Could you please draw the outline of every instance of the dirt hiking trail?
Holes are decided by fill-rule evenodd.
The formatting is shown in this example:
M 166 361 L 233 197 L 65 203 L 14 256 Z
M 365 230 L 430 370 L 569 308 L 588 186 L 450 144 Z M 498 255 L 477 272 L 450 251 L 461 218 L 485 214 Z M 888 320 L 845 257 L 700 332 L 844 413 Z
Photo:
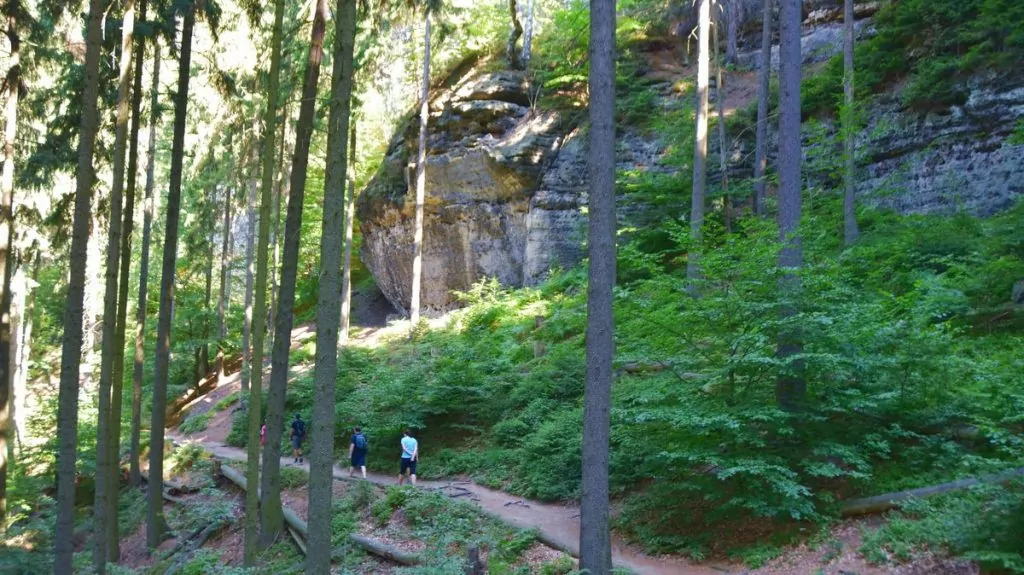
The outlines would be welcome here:
M 469 499 L 485 513 L 519 528 L 537 530 L 543 543 L 577 557 L 579 552 L 579 508 L 572 506 L 542 503 L 527 500 L 465 481 L 428 481 L 420 480 L 416 487 L 446 492 L 461 499 Z M 616 567 L 626 568 L 638 575 L 717 575 L 740 572 L 730 565 L 695 565 L 677 557 L 657 557 L 646 555 L 627 545 L 613 536 L 613 561 Z M 169 431 L 168 438 L 176 443 L 191 442 L 201 446 L 217 459 L 242 462 L 248 459 L 244 450 L 212 441 L 191 440 Z M 367 480 L 378 485 L 397 485 L 397 477 L 368 473 Z M 358 477 L 350 477 L 348 471 L 335 466 L 333 470 L 334 479 L 344 481 L 360 481 Z M 309 471 L 308 460 L 300 464 L 293 463 L 293 458 L 289 455 L 281 458 L 281 467 L 296 467 Z

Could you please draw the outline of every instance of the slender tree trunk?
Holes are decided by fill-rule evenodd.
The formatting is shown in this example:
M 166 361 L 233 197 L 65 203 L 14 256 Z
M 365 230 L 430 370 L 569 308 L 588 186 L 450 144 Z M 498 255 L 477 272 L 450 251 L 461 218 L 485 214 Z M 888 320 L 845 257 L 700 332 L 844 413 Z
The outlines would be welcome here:
M 3 283 L 0 287 L 0 533 L 4 533 L 7 517 L 7 483 L 9 446 L 13 446 L 11 435 L 12 423 L 11 400 L 12 370 L 11 355 L 11 282 L 13 267 L 13 224 L 14 155 L 21 68 L 20 61 L 20 38 L 15 17 L 12 13 L 7 18 L 7 36 L 10 48 L 9 62 L 10 66 L 6 77 L 4 147 L 4 158 L 0 183 L 0 277 Z
M 218 337 L 220 341 L 217 346 L 216 369 L 218 376 L 218 384 L 224 377 L 224 356 L 222 346 L 227 334 L 227 327 L 225 318 L 228 302 L 230 243 L 232 219 L 231 209 L 232 199 L 232 190 L 230 186 L 225 189 L 224 221 L 222 243 L 219 298 L 218 299 Z
M 153 194 L 155 182 L 156 129 L 158 116 L 160 49 L 158 40 L 153 40 L 153 61 L 152 84 L 150 97 L 149 138 L 147 149 L 147 163 L 145 193 L 143 230 L 141 249 L 138 295 L 136 316 L 132 406 L 130 461 L 130 484 L 137 486 L 141 484 L 140 458 L 141 411 L 145 331 L 147 311 L 149 267 L 151 232 L 154 206 Z
M 429 112 L 430 60 L 431 13 L 428 5 L 424 17 L 424 54 L 422 88 L 421 87 L 419 146 L 416 177 L 416 194 L 414 244 L 414 257 L 413 261 L 410 303 L 410 314 L 411 324 L 414 328 L 420 319 L 420 297 L 422 274 L 423 235 L 427 144 Z
M 108 542 L 108 561 L 116 562 L 120 559 L 119 536 L 120 443 L 121 439 L 121 419 L 123 403 L 123 389 L 128 298 L 130 283 L 131 247 L 134 230 L 135 204 L 138 164 L 138 143 L 142 82 L 142 62 L 144 55 L 144 40 L 134 37 L 131 100 L 131 125 L 128 146 L 128 164 L 126 177 L 124 219 L 120 251 L 120 265 L 112 380 L 109 453 L 111 468 L 108 478 Z M 140 20 L 145 22 L 147 10 L 147 0 L 140 0 Z
M 707 172 L 708 91 L 710 66 L 709 59 L 709 39 L 711 30 L 710 11 L 711 0 L 699 0 L 698 57 L 698 72 L 696 98 L 696 121 L 690 225 L 692 244 L 687 264 L 687 278 L 693 280 L 700 277 L 699 258 L 705 207 Z
M 523 28 L 520 21 L 518 11 L 518 4 L 517 0 L 509 0 L 509 7 L 512 26 L 512 30 L 509 37 L 506 51 L 509 64 L 512 69 L 523 69 L 523 63 L 521 57 L 521 53 L 517 46 L 519 40 L 523 34 Z
M 719 25 L 716 24 L 712 31 L 712 40 L 716 70 L 716 94 L 717 126 L 719 145 L 719 168 L 721 176 L 721 185 L 723 208 L 723 216 L 726 231 L 731 233 L 733 216 L 731 198 L 729 192 L 729 182 L 727 160 L 727 153 L 728 147 L 725 116 L 725 86 L 723 66 L 719 51 L 718 33 Z
M 534 33 L 535 19 L 535 0 L 528 0 L 527 16 L 523 41 L 522 58 L 524 66 L 529 63 L 532 53 L 532 38 Z
M 613 290 L 616 272 L 615 239 L 616 218 L 614 189 L 615 181 L 615 0 L 591 0 L 590 79 L 590 152 L 588 313 L 587 317 L 586 374 L 583 423 L 580 564 L 582 570 L 601 575 L 610 574 L 612 567 L 609 518 L 609 459 L 612 365 L 614 354 Z
M 102 35 L 101 24 L 105 7 L 103 0 L 90 0 L 86 39 L 86 51 L 81 112 L 81 127 L 78 145 L 78 162 L 76 176 L 76 192 L 69 263 L 70 273 L 63 323 L 61 371 L 58 406 L 58 424 L 57 435 L 59 439 L 57 505 L 57 514 L 54 538 L 54 573 L 71 573 L 74 550 L 74 517 L 78 410 L 80 363 L 82 348 L 85 275 L 91 214 L 92 187 L 95 177 L 93 169 L 93 154 L 98 128 L 99 65 Z
M 788 271 L 781 281 L 780 290 L 784 298 L 791 300 L 800 288 L 800 280 L 797 273 L 802 266 L 802 251 L 799 227 L 802 212 L 801 179 L 800 102 L 801 64 L 800 44 L 801 18 L 801 0 L 781 0 L 780 33 L 780 63 L 779 208 L 778 221 L 782 246 L 779 258 L 779 266 Z M 802 374 L 802 361 L 789 359 L 801 353 L 802 347 L 799 337 L 794 328 L 784 328 L 780 334 L 777 353 L 780 359 L 788 363 L 780 374 L 776 384 L 776 394 L 779 407 L 788 410 L 798 409 L 806 394 L 806 383 Z M 783 316 L 787 317 L 795 313 L 791 302 L 785 302 L 782 309 Z
M 290 335 L 292 327 L 303 204 L 310 144 L 313 129 L 317 86 L 323 49 L 327 10 L 327 0 L 317 0 L 314 16 L 311 41 L 303 84 L 300 112 L 296 127 L 296 138 L 292 164 L 291 189 L 286 220 L 281 273 L 273 350 L 267 412 L 267 443 L 264 449 L 263 474 L 261 481 L 262 505 L 261 509 L 262 527 L 261 539 L 266 545 L 275 540 L 283 528 L 283 519 L 280 495 L 280 443 L 284 422 L 284 406 L 289 364 Z
M 274 206 L 273 225 L 271 239 L 273 254 L 272 267 L 270 271 L 270 282 L 271 280 L 269 318 L 276 317 L 277 277 L 279 262 L 281 211 L 282 197 L 288 198 L 288 172 L 285 168 L 284 162 L 286 143 L 286 127 L 289 116 L 286 105 L 283 116 L 285 120 L 281 122 L 280 139 L 280 146 L 278 146 L 278 159 L 277 166 L 278 176 L 274 194 Z M 268 337 L 271 346 L 273 343 L 273 330 L 269 330 Z
M 844 102 L 842 118 L 842 127 L 844 138 L 844 239 L 845 245 L 849 246 L 856 242 L 859 237 L 860 233 L 856 217 L 855 194 L 855 138 L 856 134 L 854 124 L 855 111 L 854 92 L 854 11 L 853 0 L 844 0 Z
M 758 72 L 758 104 L 755 143 L 754 184 L 754 212 L 762 217 L 765 213 L 766 183 L 767 153 L 767 136 L 771 66 L 772 36 L 772 12 L 773 0 L 763 0 L 761 60 Z
M 157 331 L 157 341 L 153 387 L 148 497 L 147 543 L 150 548 L 155 548 L 161 543 L 167 528 L 163 513 L 163 456 L 172 323 L 172 310 L 174 298 L 176 259 L 179 229 L 184 143 L 189 87 L 192 40 L 196 17 L 196 4 L 190 1 L 185 9 L 182 28 L 177 92 L 175 98 L 175 110 L 166 222 L 161 275 L 161 289 Z
M 243 366 L 241 376 L 241 387 L 243 398 L 248 394 L 253 367 L 251 363 L 252 356 L 250 348 L 253 312 L 252 307 L 254 283 L 254 256 L 256 229 L 256 199 L 258 154 L 254 144 L 252 150 L 253 154 L 250 175 L 248 201 L 248 218 L 249 228 L 246 240 L 246 263 L 245 314 L 242 338 Z M 254 136 L 258 133 L 258 122 L 254 120 L 253 130 Z
M 317 309 L 317 341 L 314 377 L 316 398 L 311 418 L 312 440 L 310 463 L 307 574 L 313 575 L 330 573 L 334 431 L 335 391 L 337 376 L 339 311 L 341 295 L 339 288 L 342 242 L 347 170 L 347 152 L 354 73 L 353 64 L 356 27 L 356 0 L 338 0 L 335 15 L 335 41 L 328 132 L 321 243 L 321 262 Z
M 102 575 L 110 555 L 110 475 L 114 473 L 114 462 L 110 460 L 112 434 L 110 429 L 112 417 L 111 393 L 115 359 L 117 303 L 121 240 L 122 214 L 122 202 L 130 105 L 130 92 L 133 50 L 134 0 L 126 0 L 123 20 L 120 64 L 118 85 L 113 168 L 113 182 L 109 199 L 110 212 L 106 261 L 105 284 L 97 437 L 97 471 L 94 513 L 96 525 L 94 541 L 94 566 L 97 572 Z
M 271 60 L 267 91 L 269 95 L 265 112 L 262 160 L 261 193 L 257 255 L 257 269 L 252 333 L 253 337 L 252 380 L 250 387 L 247 474 L 245 564 L 249 566 L 255 564 L 258 532 L 257 513 L 259 506 L 259 465 L 260 395 L 262 388 L 264 325 L 266 314 L 266 288 L 268 260 L 268 244 L 271 197 L 274 175 L 274 157 L 280 78 L 282 33 L 284 0 L 276 0 L 271 49 Z M 278 458 L 280 431 L 278 433 L 274 457 Z M 273 448 L 271 438 L 268 436 L 268 449 Z M 286 343 L 290 338 L 290 334 L 285 335 Z M 268 428 L 275 422 L 268 420 Z M 282 422 L 277 421 L 279 431 Z M 271 457 L 267 453 L 263 459 Z
M 26 302 L 22 313 L 21 330 L 18 343 L 15 377 L 15 382 L 13 386 L 14 404 L 12 416 L 14 422 L 15 436 L 19 438 L 19 445 L 21 445 L 20 433 L 25 430 L 26 412 L 26 401 L 28 389 L 28 376 L 29 360 L 31 356 L 31 341 L 35 316 L 35 304 L 41 258 L 39 251 L 35 250 L 30 278 L 26 283 Z
M 351 278 L 352 247 L 353 239 L 355 187 L 355 165 L 357 134 L 356 118 L 352 117 L 350 124 L 349 151 L 347 158 L 348 164 L 348 182 L 345 209 L 345 237 L 342 284 L 341 321 L 339 340 L 341 344 L 345 344 L 349 338 L 352 293 Z
M 196 386 L 209 372 L 209 354 L 210 326 L 213 313 L 212 300 L 213 273 L 214 263 L 214 239 L 215 216 L 211 205 L 211 212 L 208 219 L 209 224 L 206 259 L 205 278 L 205 309 L 203 343 L 201 347 L 196 373 Z

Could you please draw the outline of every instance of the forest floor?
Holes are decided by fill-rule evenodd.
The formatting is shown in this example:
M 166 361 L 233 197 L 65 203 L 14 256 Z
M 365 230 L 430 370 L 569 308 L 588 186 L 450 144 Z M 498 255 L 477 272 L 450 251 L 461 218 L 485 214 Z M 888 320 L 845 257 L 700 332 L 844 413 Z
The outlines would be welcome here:
M 807 543 L 789 549 L 781 556 L 756 569 L 745 569 L 739 565 L 725 562 L 695 563 L 679 556 L 651 556 L 615 537 L 613 541 L 614 563 L 640 575 L 694 575 L 730 573 L 765 574 L 878 575 L 886 574 L 919 575 L 930 573 L 941 575 L 975 575 L 978 567 L 969 562 L 948 560 L 936 555 L 924 555 L 907 565 L 878 567 L 870 564 L 859 551 L 865 531 L 877 526 L 880 520 L 845 521 L 833 527 L 820 543 Z M 578 556 L 579 544 L 579 508 L 571 504 L 555 504 L 532 501 L 479 485 L 460 477 L 441 480 L 420 481 L 417 487 L 437 491 L 472 502 L 486 514 L 519 528 L 535 529 L 544 545 L 539 544 L 530 553 L 538 562 L 558 555 L 557 549 Z M 244 462 L 247 456 L 245 450 L 225 445 L 231 429 L 232 409 L 221 409 L 212 416 L 205 430 L 189 434 L 177 429 L 169 431 L 168 438 L 179 444 L 189 442 L 200 445 L 215 458 L 228 462 Z M 377 303 L 375 311 L 357 317 L 349 345 L 371 347 L 383 346 L 392 337 L 402 337 L 409 329 L 408 321 L 386 321 L 387 309 Z M 190 417 L 208 411 L 241 388 L 238 373 L 227 376 L 220 386 L 187 407 Z M 287 490 L 282 493 L 283 503 L 302 517 L 306 517 L 307 497 L 305 486 Z M 362 530 L 366 535 L 380 537 L 384 542 L 417 552 L 416 541 L 396 541 L 393 537 L 364 525 Z M 305 324 L 294 329 L 292 335 L 293 350 L 315 335 L 315 325 Z M 230 550 L 240 546 L 241 530 L 237 527 L 216 541 L 213 546 Z M 397 477 L 371 473 L 366 478 L 378 487 L 397 484 Z M 336 491 L 346 489 L 342 484 L 355 481 L 343 467 L 335 466 Z M 309 471 L 308 460 L 298 465 L 289 454 L 281 458 L 282 468 L 293 467 Z M 449 320 L 443 316 L 428 320 L 432 327 L 439 327 Z M 293 373 L 301 373 L 312 366 L 293 366 Z M 381 564 L 371 572 L 386 572 Z

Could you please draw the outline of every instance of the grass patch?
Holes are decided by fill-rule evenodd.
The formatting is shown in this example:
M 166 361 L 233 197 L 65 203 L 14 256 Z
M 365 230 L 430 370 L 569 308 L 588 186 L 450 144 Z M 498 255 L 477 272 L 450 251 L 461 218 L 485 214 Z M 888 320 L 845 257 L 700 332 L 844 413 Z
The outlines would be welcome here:
M 216 403 L 213 409 L 216 413 L 224 410 L 239 401 L 241 396 L 241 392 L 236 391 L 227 396 Z
M 301 468 L 287 466 L 280 469 L 281 489 L 289 489 L 303 486 L 308 484 L 309 476 L 308 472 Z

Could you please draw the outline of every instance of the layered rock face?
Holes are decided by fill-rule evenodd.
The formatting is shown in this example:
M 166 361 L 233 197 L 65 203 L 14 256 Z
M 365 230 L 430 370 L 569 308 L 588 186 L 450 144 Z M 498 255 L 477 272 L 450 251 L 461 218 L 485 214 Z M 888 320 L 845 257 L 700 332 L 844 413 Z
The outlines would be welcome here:
M 574 267 L 584 256 L 587 180 L 586 134 L 576 125 L 584 116 L 580 113 L 539 111 L 530 105 L 536 93 L 520 72 L 484 72 L 468 68 L 432 94 L 427 168 L 421 301 L 425 309 L 446 309 L 457 304 L 453 291 L 464 291 L 483 278 L 492 277 L 510 287 L 538 284 L 553 267 Z M 891 208 L 904 213 L 969 213 L 985 216 L 1009 207 L 1024 194 L 1024 127 L 1024 74 L 1006 78 L 980 78 L 967 87 L 966 103 L 928 116 L 906 110 L 897 93 L 876 98 L 866 111 L 867 125 L 858 138 L 858 202 Z M 379 172 L 360 196 L 357 208 L 363 236 L 362 257 L 388 300 L 400 311 L 408 307 L 413 259 L 415 161 L 418 139 L 418 118 L 411 118 L 405 130 L 395 135 Z M 805 126 L 804 173 L 807 186 L 837 186 L 838 149 L 827 134 L 835 129 L 826 122 L 821 131 Z M 675 170 L 660 163 L 664 146 L 650 133 L 619 126 L 617 167 L 624 170 Z M 806 64 L 838 51 L 841 34 L 834 33 L 835 23 L 808 27 L 803 41 Z M 636 227 L 655 225 L 667 215 L 664 204 L 657 210 L 620 196 L 619 224 Z M 729 173 L 734 180 L 750 177 L 753 130 L 730 139 Z M 713 188 L 719 180 L 716 131 L 710 131 L 709 182 Z M 689 182 L 679 180 L 680 203 L 670 208 L 671 215 L 686 215 Z M 679 97 L 667 82 L 658 102 L 667 108 L 680 105 Z
M 456 303 L 452 291 L 465 290 L 484 277 L 496 277 L 503 285 L 518 286 L 536 283 L 552 265 L 572 266 L 580 259 L 579 224 L 582 217 L 579 191 L 586 164 L 554 165 L 566 140 L 575 130 L 568 115 L 530 109 L 531 87 L 520 72 L 471 73 L 433 97 L 430 107 L 430 125 L 426 183 L 421 302 L 425 309 L 444 309 Z M 418 141 L 418 119 L 412 119 L 406 131 L 392 142 L 380 171 L 360 197 L 357 210 L 364 239 L 361 256 L 389 301 L 402 311 L 408 308 L 412 271 L 415 204 L 415 160 Z

